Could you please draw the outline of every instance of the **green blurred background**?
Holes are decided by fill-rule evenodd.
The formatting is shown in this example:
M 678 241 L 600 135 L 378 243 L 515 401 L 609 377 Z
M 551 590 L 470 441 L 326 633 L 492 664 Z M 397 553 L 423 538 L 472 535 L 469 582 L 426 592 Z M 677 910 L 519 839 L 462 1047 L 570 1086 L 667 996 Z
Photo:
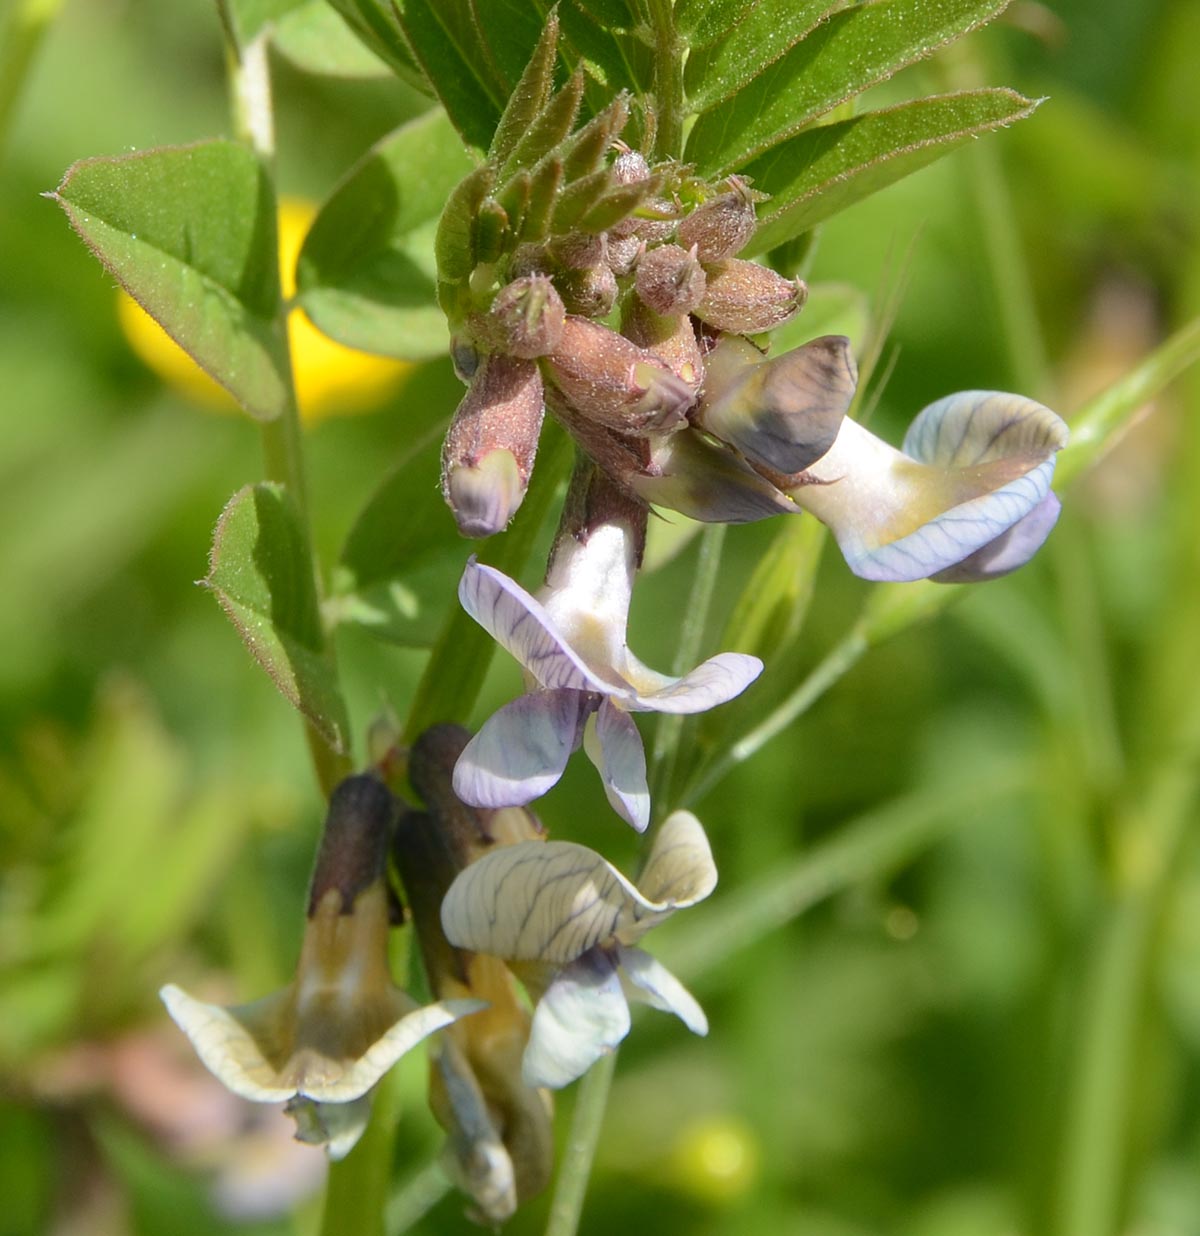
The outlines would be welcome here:
M 843 1236 L 1196 1236 L 1200 1228 L 1200 869 L 1192 839 L 1200 764 L 1200 432 L 1197 378 L 1181 380 L 1066 497 L 1062 523 L 1035 562 L 872 651 L 799 721 L 700 804 L 723 876 L 717 895 L 658 934 L 710 1013 L 711 1037 L 693 1042 L 668 1018 L 644 1016 L 623 1051 L 582 1231 Z M 308 865 L 322 810 L 297 721 L 202 588 L 212 524 L 230 493 L 262 473 L 255 427 L 165 382 L 135 356 L 116 318 L 117 291 L 44 193 L 75 159 L 229 132 L 218 20 L 207 3 L 69 0 L 46 36 L 0 156 L 0 1233 L 309 1233 L 320 1217 L 321 1154 L 289 1143 L 287 1120 L 227 1097 L 194 1060 L 154 995 L 167 978 L 234 1000 L 279 987 L 294 964 Z M 876 428 L 894 439 L 920 406 L 956 388 L 1018 388 L 1069 414 L 1200 309 L 1199 7 L 1191 0 L 1060 0 L 1027 6 L 915 72 L 930 90 L 985 80 L 1048 99 L 1031 120 L 972 146 L 847 212 L 824 229 L 811 278 L 857 286 L 843 317 L 853 335 L 900 288 Z M 462 392 L 445 362 L 422 367 L 367 414 L 319 419 L 306 433 L 318 548 L 329 563 L 367 494 L 419 433 L 447 416 Z M 424 104 L 392 80 L 322 78 L 278 57 L 280 188 L 318 202 L 365 147 Z M 828 554 L 800 648 L 720 724 L 745 728 L 836 643 L 860 609 L 865 590 Z M 424 655 L 344 631 L 338 648 L 358 733 L 385 701 L 406 710 Z M 630 642 L 649 663 L 666 666 L 696 558 L 693 545 L 641 583 Z M 632 867 L 636 841 L 597 805 L 593 773 L 574 765 L 541 814 Z M 423 1104 L 423 1063 L 412 1058 L 398 1070 L 404 1106 L 396 1181 L 424 1183 L 441 1138 Z M 731 529 L 709 646 L 776 527 Z M 764 933 L 740 911 L 795 872 L 790 922 Z M 465 1232 L 462 1198 L 450 1194 L 419 1220 L 418 1231 Z M 517 670 L 497 660 L 475 721 L 516 690 Z M 538 1201 L 510 1229 L 539 1231 L 546 1211 Z

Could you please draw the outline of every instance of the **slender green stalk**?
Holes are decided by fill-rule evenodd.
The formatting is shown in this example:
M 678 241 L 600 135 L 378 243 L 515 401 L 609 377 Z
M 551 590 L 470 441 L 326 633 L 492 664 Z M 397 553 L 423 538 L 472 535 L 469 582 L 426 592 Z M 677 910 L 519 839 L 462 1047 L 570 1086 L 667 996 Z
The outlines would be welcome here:
M 596 1062 L 580 1083 L 569 1136 L 562 1158 L 546 1229 L 545 1236 L 574 1236 L 577 1231 L 604 1116 L 617 1056 L 615 1050 Z
M 227 59 L 234 130 L 255 152 L 269 175 L 274 163 L 274 120 L 266 32 L 242 48 L 234 43 L 227 24 Z M 312 545 L 310 510 L 299 413 L 287 327 L 287 307 L 281 297 L 275 325 L 286 359 L 285 405 L 279 417 L 261 423 L 265 478 L 283 485 L 292 497 L 306 543 Z M 305 736 L 317 781 L 326 796 L 350 768 L 348 756 L 333 751 L 312 724 L 305 722 Z M 310 552 L 315 592 L 319 598 L 323 590 L 316 557 Z M 325 639 L 324 656 L 336 671 L 332 640 Z
M 419 1169 L 400 1184 L 391 1195 L 386 1208 L 384 1225 L 387 1236 L 401 1236 L 416 1224 L 449 1192 L 451 1185 L 441 1165 L 435 1160 Z
M 711 603 L 716 590 L 726 529 L 725 525 L 714 524 L 706 527 L 701 537 L 699 555 L 690 594 L 685 608 L 672 673 L 682 676 L 699 658 Z M 659 714 L 657 721 L 651 759 L 651 786 L 652 802 L 664 800 L 669 796 L 686 717 L 678 714 Z
M 684 93 L 683 86 L 683 70 L 685 47 L 680 40 L 675 27 L 672 0 L 648 0 L 655 47 L 654 70 L 654 90 L 657 109 L 657 128 L 655 138 L 655 153 L 659 159 L 681 159 L 683 152 Z
M 389 1189 L 394 1137 L 399 1111 L 399 1099 L 395 1072 L 385 1078 L 375 1090 L 370 1121 L 360 1141 L 347 1157 L 330 1165 L 320 1232 L 322 1236 L 385 1236 L 385 1212 Z
M 713 905 L 706 915 L 689 925 L 678 946 L 663 951 L 670 968 L 686 981 L 701 975 L 795 919 L 823 899 L 866 880 L 879 877 L 899 867 L 959 825 L 970 823 L 973 807 L 981 801 L 996 802 L 1028 788 L 1028 775 L 1022 763 L 1000 760 L 990 767 L 975 770 L 960 782 L 941 783 L 906 796 L 848 823 L 834 836 L 814 846 L 782 870 L 770 872 Z
M 0 151 L 3 146 L 16 111 L 16 107 L 44 35 L 60 10 L 63 0 L 16 0 L 9 9 L 7 20 L 0 24 Z
M 860 622 L 848 634 L 800 684 L 795 690 L 760 723 L 703 769 L 681 796 L 681 805 L 689 806 L 699 801 L 736 767 L 755 754 L 799 717 L 848 671 L 854 666 L 871 645 Z

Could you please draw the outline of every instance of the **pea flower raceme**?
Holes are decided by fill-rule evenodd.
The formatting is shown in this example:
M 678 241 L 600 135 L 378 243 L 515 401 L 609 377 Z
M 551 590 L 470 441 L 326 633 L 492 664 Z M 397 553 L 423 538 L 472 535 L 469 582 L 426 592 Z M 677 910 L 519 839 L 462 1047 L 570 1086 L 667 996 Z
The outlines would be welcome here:
M 454 790 L 463 801 L 486 808 L 522 804 L 539 797 L 559 780 L 572 753 L 581 743 L 598 770 L 613 809 L 640 831 L 647 826 L 650 811 L 644 748 L 630 711 L 695 713 L 735 697 L 759 675 L 763 664 L 755 657 L 733 653 L 718 654 L 679 679 L 662 675 L 643 665 L 626 647 L 626 628 L 633 581 L 645 536 L 646 507 L 621 493 L 595 466 L 585 462 L 576 469 L 543 591 L 535 598 L 498 570 L 470 560 L 460 583 L 459 596 L 466 611 L 524 666 L 531 690 L 493 715 L 466 747 L 454 771 Z
M 326 1145 L 331 1158 L 341 1158 L 355 1145 L 369 1117 L 370 1091 L 398 1059 L 429 1034 L 484 1006 L 480 999 L 448 1000 L 421 1007 L 391 983 L 386 950 L 391 910 L 384 872 L 396 804 L 381 782 L 366 774 L 347 778 L 333 792 L 310 891 L 307 924 L 296 977 L 285 989 L 249 1004 L 226 1009 L 201 1002 L 172 984 L 159 993 L 172 1017 L 189 1038 L 204 1064 L 234 1093 L 257 1102 L 284 1102 L 297 1123 L 299 1140 Z
M 523 1082 L 520 1063 L 529 1036 L 530 1019 L 511 973 L 498 958 L 453 948 L 443 933 L 440 917 L 442 899 L 457 874 L 480 855 L 519 842 L 537 843 L 542 834 L 537 819 L 521 807 L 482 811 L 462 804 L 450 788 L 453 766 L 470 736 L 461 726 L 437 725 L 419 735 L 408 756 L 409 780 L 425 805 L 425 810 L 405 809 L 397 824 L 393 851 L 431 991 L 444 1001 L 467 996 L 486 999 L 489 1007 L 446 1028 L 432 1040 L 429 1105 L 448 1136 L 443 1161 L 450 1176 L 473 1201 L 480 1219 L 494 1227 L 510 1217 L 519 1204 L 541 1191 L 549 1181 L 553 1157 L 552 1111 L 548 1094 Z
M 629 998 L 675 1014 L 696 1034 L 707 1034 L 707 1020 L 694 998 L 668 970 L 636 945 L 644 932 L 676 911 L 708 897 L 718 879 L 709 846 L 700 822 L 689 812 L 679 810 L 663 821 L 636 886 L 592 850 L 570 842 L 523 843 L 494 850 L 465 869 L 452 883 L 440 910 L 445 934 L 455 945 L 496 955 L 508 962 L 537 1000 L 522 1068 L 528 1084 L 556 1088 L 569 1084 L 624 1038 L 630 1027 Z

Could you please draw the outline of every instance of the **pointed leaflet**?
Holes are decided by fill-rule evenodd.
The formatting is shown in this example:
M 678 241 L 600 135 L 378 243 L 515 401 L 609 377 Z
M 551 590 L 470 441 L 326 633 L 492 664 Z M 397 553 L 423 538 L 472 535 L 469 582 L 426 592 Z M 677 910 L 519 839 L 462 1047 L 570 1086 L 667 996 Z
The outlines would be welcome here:
M 297 268 L 298 301 L 320 330 L 348 346 L 409 360 L 426 359 L 444 352 L 447 345 L 446 321 L 437 307 L 430 232 L 453 189 L 473 166 L 453 128 L 439 109 L 410 121 L 383 139 L 354 167 L 324 205 L 304 242 Z
M 813 120 L 999 14 L 1008 0 L 880 0 L 837 12 L 732 97 L 702 112 L 689 136 L 685 157 L 696 163 L 700 172 L 709 175 L 743 167 L 753 158 L 806 127 Z
M 847 0 L 760 0 L 743 18 L 729 28 L 727 35 L 703 51 L 692 50 L 685 65 L 684 83 L 690 105 L 695 112 L 702 112 L 737 93 L 744 85 L 782 57 L 808 34 L 829 13 L 845 6 Z
M 394 8 L 387 0 L 325 0 L 329 5 L 339 13 L 365 46 L 384 61 L 399 77 L 425 94 L 432 95 L 433 91 L 422 69 L 418 66 L 397 19 Z
M 553 11 L 522 75 L 509 99 L 495 131 L 489 151 L 489 160 L 501 165 L 528 131 L 543 113 L 550 99 L 557 48 L 558 22 Z
M 346 750 L 348 731 L 347 717 L 334 672 L 324 653 L 325 643 L 313 581 L 311 554 L 302 526 L 287 492 L 281 485 L 262 483 L 243 488 L 229 501 L 217 525 L 205 585 L 213 591 L 248 648 L 279 689 L 336 751 Z
M 1009 89 L 994 88 L 926 98 L 805 131 L 749 163 L 744 170 L 758 188 L 772 197 L 759 211 L 759 228 L 744 254 L 760 253 L 773 248 L 866 197 L 942 157 L 973 136 L 1027 117 L 1038 104 Z
M 214 141 L 181 148 L 162 148 L 132 155 L 84 160 L 71 166 L 53 197 L 64 207 L 73 227 L 117 280 L 205 370 L 226 387 L 253 417 L 268 420 L 280 415 L 287 402 L 287 352 L 280 324 L 275 203 L 271 185 L 251 150 L 234 142 Z
M 325 0 L 307 0 L 276 23 L 272 32 L 272 47 L 297 67 L 308 73 L 354 79 L 390 77 L 392 70 Z

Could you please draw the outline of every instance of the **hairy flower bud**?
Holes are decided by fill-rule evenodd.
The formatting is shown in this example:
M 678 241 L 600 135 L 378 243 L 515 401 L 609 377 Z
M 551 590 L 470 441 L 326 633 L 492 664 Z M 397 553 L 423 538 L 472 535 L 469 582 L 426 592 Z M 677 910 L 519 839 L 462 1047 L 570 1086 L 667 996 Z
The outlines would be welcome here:
M 785 475 L 801 472 L 822 457 L 833 444 L 855 391 L 857 371 L 846 337 L 824 336 L 768 361 L 748 340 L 728 335 L 706 358 L 705 392 L 692 414 L 693 421 L 710 433 L 735 447 L 754 465 Z
M 694 313 L 709 325 L 723 331 L 746 334 L 770 330 L 791 318 L 802 306 L 807 296 L 807 286 L 800 280 L 790 281 L 758 263 L 729 258 L 707 267 L 707 291 Z
M 705 367 L 691 317 L 684 312 L 669 316 L 657 314 L 636 298 L 629 298 L 622 319 L 622 333 L 639 346 L 651 352 L 667 364 L 678 377 L 697 389 L 705 379 Z
M 607 237 L 606 250 L 608 265 L 613 274 L 619 278 L 629 274 L 634 268 L 640 256 L 644 242 L 635 234 L 620 236 L 610 233 Z
M 755 233 L 756 221 L 753 199 L 744 181 L 737 177 L 730 177 L 729 190 L 701 204 L 679 223 L 678 242 L 686 248 L 696 247 L 699 260 L 704 263 L 713 263 L 734 255 L 744 247 Z
M 575 232 L 552 238 L 547 244 L 547 250 L 557 264 L 567 270 L 587 270 L 605 261 L 605 246 L 603 234 L 598 235 L 581 232 Z
M 559 348 L 547 358 L 547 366 L 554 383 L 570 405 L 582 415 L 621 433 L 669 430 L 682 424 L 697 391 L 677 376 L 659 358 L 606 327 L 581 317 L 567 316 Z
M 482 359 L 468 391 L 458 407 L 445 440 L 442 457 L 442 489 L 463 536 L 486 537 L 505 527 L 522 501 L 532 472 L 544 410 L 541 377 L 535 362 L 494 353 Z
M 488 313 L 482 316 L 477 328 L 484 341 L 498 351 L 523 359 L 534 359 L 552 352 L 560 343 L 565 313 L 564 304 L 549 277 L 543 274 L 531 274 L 512 281 L 497 294 Z
M 555 278 L 562 295 L 562 301 L 569 312 L 587 318 L 603 317 L 613 308 L 619 291 L 615 275 L 607 264 L 601 264 L 586 270 L 572 270 L 563 272 Z
M 689 313 L 701 303 L 706 291 L 706 275 L 695 254 L 675 244 L 664 244 L 646 252 L 638 262 L 635 283 L 637 295 L 645 305 L 660 315 Z

